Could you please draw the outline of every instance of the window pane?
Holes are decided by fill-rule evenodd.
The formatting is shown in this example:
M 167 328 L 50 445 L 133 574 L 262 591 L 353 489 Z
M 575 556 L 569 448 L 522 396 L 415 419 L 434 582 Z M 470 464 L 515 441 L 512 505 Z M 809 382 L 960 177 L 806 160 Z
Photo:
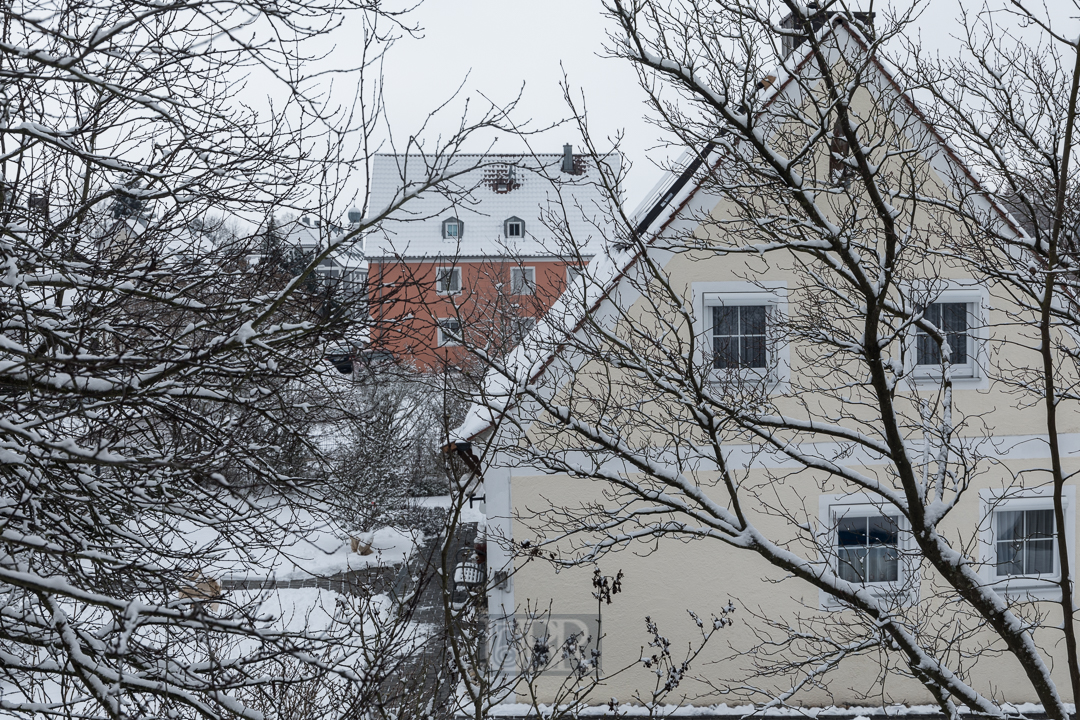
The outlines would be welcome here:
M 941 322 L 939 327 L 942 331 L 947 333 L 952 332 L 963 333 L 967 332 L 967 303 L 943 303 L 938 305 L 941 309 Z
M 837 521 L 838 571 L 844 579 L 857 582 L 896 582 L 899 578 L 899 553 L 898 544 L 899 528 L 896 517 L 879 516 L 842 517 Z
M 741 325 L 741 335 L 765 335 L 766 331 L 766 308 L 763 306 L 739 306 Z
M 952 365 L 965 365 L 968 361 L 967 346 L 968 338 L 966 334 L 951 333 L 946 336 L 950 349 L 950 361 Z
M 1029 538 L 1052 538 L 1054 525 L 1053 510 L 1049 509 L 1042 509 L 1038 510 L 1030 510 L 1025 512 L 1026 528 L 1026 536 Z
M 916 334 L 917 354 L 916 364 L 921 365 L 941 365 L 940 347 L 934 338 L 923 330 L 919 329 Z M 924 320 L 936 326 L 940 331 L 942 328 L 942 306 L 938 302 L 921 309 Z
M 532 294 L 533 288 L 533 275 L 527 268 L 514 271 L 512 286 L 512 290 L 513 294 L 523 295 Z
M 997 523 L 996 538 L 1000 541 L 1019 539 L 1024 538 L 1023 519 L 1023 511 L 1000 511 L 995 514 Z
M 843 517 L 838 520 L 837 531 L 837 543 L 839 547 L 856 546 L 865 546 L 868 544 L 867 539 L 867 518 L 863 517 Z
M 860 583 L 865 582 L 866 574 L 866 548 L 856 547 L 842 547 L 838 549 L 839 574 L 842 579 L 851 582 Z
M 895 518 L 887 516 L 877 516 L 868 518 L 868 532 L 869 544 L 874 545 L 886 545 L 897 546 L 898 542 L 898 527 Z
M 714 354 L 713 363 L 714 368 L 734 368 L 738 367 L 737 337 L 722 337 L 715 337 L 713 350 Z
M 940 349 L 936 342 L 930 335 L 920 332 L 917 336 L 917 359 L 916 361 L 918 365 L 941 365 L 940 353 Z
M 1050 539 L 1044 540 L 1029 540 L 1026 544 L 1026 550 L 1025 574 L 1054 574 L 1054 541 Z
M 997 576 L 1004 576 L 1019 575 L 1023 574 L 1022 552 L 1021 554 L 1022 544 L 1018 541 L 1005 541 L 996 543 L 997 571 Z
M 1020 575 L 1050 575 L 1054 573 L 1055 561 L 1054 518 L 1052 509 L 1040 509 L 1021 511 L 1002 511 L 995 513 L 997 540 L 995 547 L 997 554 L 997 576 Z
M 898 578 L 898 550 L 894 547 L 887 547 L 878 545 L 869 549 L 867 564 L 867 582 L 895 582 Z
M 713 307 L 713 335 L 738 335 L 738 308 L 722 306 Z
M 766 350 L 765 335 L 751 336 L 741 338 L 742 346 L 742 354 L 741 359 L 743 367 L 758 368 L 766 368 Z
M 968 305 L 964 303 L 934 303 L 923 309 L 923 317 L 938 328 L 944 335 L 949 347 L 949 362 L 954 365 L 966 365 L 969 359 L 968 350 L 969 339 L 968 326 Z M 921 365 L 940 365 L 942 361 L 941 348 L 930 335 L 920 330 L 916 336 L 916 364 Z
M 942 324 L 941 315 L 941 304 L 937 303 L 934 303 L 922 309 L 922 313 L 925 320 L 926 320 L 940 329 Z

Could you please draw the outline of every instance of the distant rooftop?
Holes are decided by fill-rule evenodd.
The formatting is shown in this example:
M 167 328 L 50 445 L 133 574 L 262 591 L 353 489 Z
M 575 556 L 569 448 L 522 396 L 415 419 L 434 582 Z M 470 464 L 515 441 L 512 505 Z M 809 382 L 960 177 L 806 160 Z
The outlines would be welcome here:
M 444 163 L 443 174 L 462 173 L 447 183 L 447 192 L 428 191 L 410 200 L 366 239 L 366 254 L 369 259 L 394 256 L 413 257 L 455 256 L 484 257 L 514 254 L 532 257 L 564 254 L 541 218 L 546 212 L 563 219 L 583 255 L 593 256 L 603 248 L 602 230 L 609 202 L 599 184 L 600 174 L 594 160 L 567 150 L 558 154 L 461 154 Z M 419 155 L 376 155 L 373 162 L 369 217 L 380 212 L 402 197 L 402 187 L 426 179 L 431 158 Z M 622 158 L 615 153 L 603 161 L 617 175 Z M 508 227 L 509 220 L 520 221 L 524 227 Z M 446 229 L 446 223 L 458 221 L 458 228 Z
M 322 225 L 306 215 L 284 222 L 279 229 L 282 233 L 287 244 L 299 247 L 305 251 L 316 251 L 339 239 L 344 229 L 330 225 Z M 331 258 L 343 267 L 351 269 L 366 269 L 366 260 L 360 246 L 360 241 L 352 241 L 334 253 Z

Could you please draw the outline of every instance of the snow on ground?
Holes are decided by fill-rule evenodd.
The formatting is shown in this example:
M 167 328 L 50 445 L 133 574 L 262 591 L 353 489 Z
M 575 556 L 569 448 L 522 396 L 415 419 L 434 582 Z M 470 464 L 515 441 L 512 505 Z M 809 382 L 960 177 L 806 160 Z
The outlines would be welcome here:
M 352 552 L 349 539 L 335 528 L 319 529 L 300 539 L 287 550 L 288 557 L 275 567 L 274 575 L 279 580 L 331 575 L 374 565 L 380 566 L 401 564 L 409 557 L 422 539 L 421 534 L 404 532 L 387 526 L 372 533 L 371 547 L 372 555 L 362 555 Z
M 687 706 L 665 705 L 655 707 L 651 712 L 644 706 L 628 703 L 619 705 L 617 715 L 624 716 L 686 717 L 700 716 L 741 718 L 753 716 L 771 717 L 827 718 L 834 717 L 851 718 L 857 720 L 898 716 L 941 716 L 941 709 L 935 705 L 892 705 L 881 707 L 839 707 L 835 706 L 786 708 L 773 707 L 763 711 L 750 705 L 730 706 L 724 704 L 705 706 Z M 521 703 L 505 703 L 491 708 L 489 715 L 503 717 L 532 717 L 536 715 L 533 706 Z M 1030 715 L 1044 712 L 1042 706 L 1030 703 L 1012 705 L 1007 703 L 1001 706 L 1006 712 Z M 583 716 L 610 716 L 612 712 L 608 704 L 583 708 L 575 714 Z M 556 708 L 542 703 L 539 707 L 541 716 L 549 717 Z M 1072 712 L 1072 705 L 1065 705 Z
M 423 540 L 422 532 L 383 527 L 369 534 L 372 553 L 365 556 L 352 551 L 349 530 L 332 519 L 322 516 L 318 508 L 296 507 L 267 500 L 257 502 L 245 511 L 258 513 L 267 533 L 265 538 L 229 535 L 227 529 L 192 524 L 178 526 L 171 535 L 173 547 L 188 554 L 205 558 L 202 575 L 218 580 L 277 581 L 322 577 L 372 566 L 396 565 L 405 561 Z
M 266 560 L 256 568 L 248 566 L 225 571 L 220 577 L 227 579 L 261 579 L 292 580 L 333 575 L 370 566 L 400 565 L 412 554 L 423 538 L 421 533 L 411 533 L 388 527 L 377 529 L 371 536 L 371 555 L 362 555 L 352 551 L 349 534 L 333 523 L 321 522 L 307 526 L 307 531 L 293 535 L 287 544 L 282 545 L 279 553 L 267 553 Z
M 343 620 L 343 596 L 330 590 L 315 588 L 301 588 L 299 589 L 279 589 L 260 597 L 259 611 L 274 629 L 297 633 L 321 633 L 332 629 Z

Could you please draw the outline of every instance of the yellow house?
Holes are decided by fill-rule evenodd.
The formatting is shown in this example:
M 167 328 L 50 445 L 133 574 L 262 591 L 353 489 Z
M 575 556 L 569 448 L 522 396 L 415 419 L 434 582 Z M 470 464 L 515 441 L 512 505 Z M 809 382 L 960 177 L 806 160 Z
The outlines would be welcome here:
M 1007 715 L 1028 702 L 1059 718 L 1073 698 L 1072 586 L 1080 417 L 1075 406 L 1075 302 L 1052 253 L 1014 222 L 856 31 L 840 21 L 761 84 L 753 106 L 686 159 L 636 215 L 635 231 L 593 265 L 506 363 L 493 362 L 486 387 L 457 434 L 481 460 L 488 528 L 489 610 L 495 641 L 492 665 L 507 678 L 521 677 L 514 699 L 521 702 L 606 704 L 789 707 L 931 706 L 927 712 Z

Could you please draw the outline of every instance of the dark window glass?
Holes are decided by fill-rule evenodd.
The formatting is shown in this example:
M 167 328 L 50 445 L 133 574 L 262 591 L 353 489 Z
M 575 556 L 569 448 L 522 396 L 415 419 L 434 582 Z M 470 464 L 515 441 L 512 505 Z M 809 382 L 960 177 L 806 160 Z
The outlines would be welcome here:
M 995 535 L 997 576 L 1054 574 L 1054 519 L 1052 509 L 1001 511 L 995 513 Z
M 506 237 L 513 237 L 515 238 L 524 236 L 524 222 L 519 218 L 512 218 L 504 221 L 504 230 Z
M 766 344 L 767 312 L 766 306 L 714 306 L 712 310 L 713 366 L 718 369 L 745 368 L 765 368 L 767 363 Z
M 535 271 L 531 268 L 512 268 L 511 273 L 511 293 L 515 295 L 530 295 L 534 293 L 535 285 Z
M 440 332 L 440 345 L 456 345 L 460 344 L 461 332 L 461 325 L 459 320 L 455 319 L 447 319 L 438 321 Z
M 968 307 L 966 303 L 935 303 L 926 307 L 923 312 L 923 317 L 938 328 L 945 336 L 950 352 L 949 360 L 952 365 L 964 365 L 968 363 Z M 941 349 L 935 339 L 927 333 L 920 330 L 916 334 L 917 344 L 917 365 L 942 365 Z
M 838 520 L 837 529 L 838 569 L 841 578 L 850 582 L 864 583 L 883 582 L 894 582 L 898 580 L 898 564 L 899 554 L 898 543 L 899 529 L 896 517 L 879 516 L 845 517 Z
M 436 270 L 436 281 L 438 293 L 455 293 L 461 291 L 460 272 L 460 268 L 441 268 Z

